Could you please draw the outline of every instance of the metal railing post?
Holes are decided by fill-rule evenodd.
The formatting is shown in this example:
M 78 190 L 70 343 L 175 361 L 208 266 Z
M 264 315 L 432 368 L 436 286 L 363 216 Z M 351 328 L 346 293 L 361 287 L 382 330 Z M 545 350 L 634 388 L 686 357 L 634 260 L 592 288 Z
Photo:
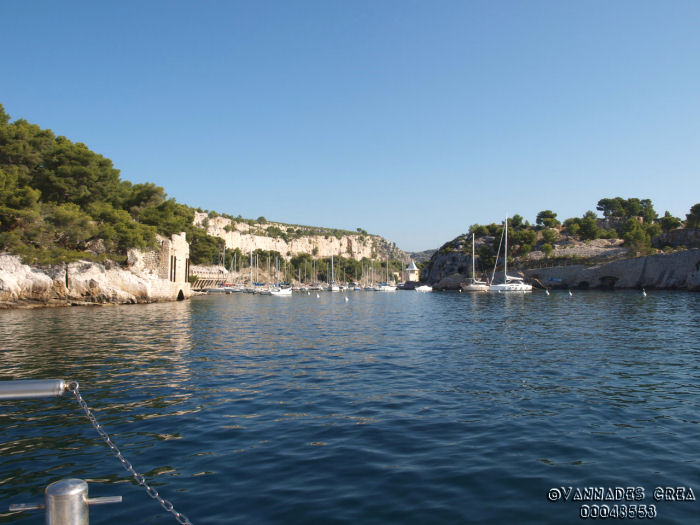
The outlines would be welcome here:
M 65 479 L 49 484 L 45 490 L 45 521 L 46 525 L 89 525 L 88 497 L 88 485 L 86 481 L 79 479 Z

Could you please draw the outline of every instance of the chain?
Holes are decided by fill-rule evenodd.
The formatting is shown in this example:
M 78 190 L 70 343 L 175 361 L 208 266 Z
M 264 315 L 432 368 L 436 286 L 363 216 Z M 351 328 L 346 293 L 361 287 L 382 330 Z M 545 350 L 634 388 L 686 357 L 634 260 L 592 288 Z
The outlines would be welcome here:
M 108 446 L 114 455 L 120 462 L 125 469 L 131 474 L 136 482 L 141 486 L 145 488 L 147 495 L 159 502 L 163 509 L 172 514 L 179 523 L 183 525 L 192 525 L 188 518 L 184 515 L 174 510 L 173 504 L 169 501 L 161 497 L 157 491 L 146 481 L 144 476 L 136 471 L 130 462 L 124 458 L 117 446 L 113 443 L 108 434 L 98 422 L 79 392 L 77 382 L 71 382 L 66 388 L 75 395 L 78 403 L 99 435 Z

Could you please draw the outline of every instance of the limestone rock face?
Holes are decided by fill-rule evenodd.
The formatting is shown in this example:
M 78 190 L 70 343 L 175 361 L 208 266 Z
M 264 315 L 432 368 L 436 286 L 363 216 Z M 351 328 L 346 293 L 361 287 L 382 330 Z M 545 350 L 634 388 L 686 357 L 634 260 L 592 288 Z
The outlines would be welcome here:
M 666 246 L 670 246 L 676 248 L 682 246 L 689 248 L 700 248 L 700 229 L 686 228 L 682 228 L 663 233 L 652 240 L 653 247 L 662 248 Z
M 406 260 L 407 255 L 387 240 L 376 235 L 362 234 L 343 235 L 339 238 L 329 233 L 311 234 L 297 234 L 298 229 L 309 231 L 317 229 L 312 227 L 296 227 L 280 223 L 257 223 L 253 225 L 244 222 L 232 221 L 228 218 L 218 217 L 209 218 L 207 213 L 196 212 L 194 221 L 195 225 L 202 226 L 206 225 L 208 234 L 224 239 L 227 249 L 239 249 L 245 254 L 258 249 L 268 251 L 278 251 L 283 257 L 290 258 L 299 254 L 308 253 L 318 257 L 340 256 L 360 260 L 364 258 L 384 258 L 388 253 L 391 257 Z
M 80 261 L 66 265 L 60 265 L 34 268 L 22 263 L 18 257 L 10 255 L 0 255 L 0 307 L 8 308 L 22 306 L 66 306 L 74 304 L 104 304 L 108 303 L 123 304 L 168 301 L 189 297 L 191 292 L 189 283 L 174 283 L 145 272 L 140 274 L 134 271 L 109 264 L 102 264 L 86 261 Z
M 525 270 L 526 277 L 539 279 L 545 286 L 564 288 L 602 288 L 606 289 L 622 288 L 677 289 L 700 291 L 700 249 L 699 249 L 621 260 L 589 267 L 580 265 Z
M 465 279 L 465 275 L 455 273 L 439 280 L 433 287 L 437 290 L 459 290 L 462 283 Z
M 468 254 L 460 251 L 455 251 L 451 252 L 436 252 L 431 259 L 429 264 L 420 276 L 421 280 L 433 285 L 437 289 L 459 289 L 460 282 L 464 281 L 471 276 L 472 262 L 471 253 Z M 456 282 L 457 276 L 459 276 L 459 282 Z M 479 274 L 478 268 L 476 273 Z
M 47 301 L 51 298 L 53 287 L 53 280 L 47 275 L 22 264 L 19 258 L 7 255 L 0 255 L 0 303 L 10 303 L 25 299 L 28 300 Z

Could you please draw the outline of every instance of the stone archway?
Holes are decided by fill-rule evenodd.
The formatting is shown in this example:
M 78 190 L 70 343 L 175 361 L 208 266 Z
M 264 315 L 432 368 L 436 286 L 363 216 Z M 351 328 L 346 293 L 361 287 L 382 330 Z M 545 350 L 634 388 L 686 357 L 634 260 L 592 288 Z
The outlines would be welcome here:
M 182 301 L 185 299 L 184 294 L 181 288 L 178 292 L 177 299 L 177 301 Z

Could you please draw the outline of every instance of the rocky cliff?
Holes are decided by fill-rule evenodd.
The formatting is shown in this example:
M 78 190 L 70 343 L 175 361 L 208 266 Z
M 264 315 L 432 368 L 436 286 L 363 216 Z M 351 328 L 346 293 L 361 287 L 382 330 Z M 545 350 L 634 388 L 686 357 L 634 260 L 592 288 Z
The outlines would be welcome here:
M 234 220 L 223 216 L 209 217 L 207 213 L 199 212 L 195 214 L 195 225 L 205 227 L 210 235 L 221 238 L 225 241 L 227 249 L 240 249 L 244 254 L 256 250 L 277 251 L 284 257 L 289 258 L 306 253 L 319 257 L 340 256 L 360 260 L 364 258 L 373 259 L 382 259 L 388 256 L 393 259 L 408 260 L 408 256 L 393 243 L 379 236 L 362 233 L 353 233 L 323 228 L 291 225 L 281 223 Z
M 534 280 L 540 279 L 544 286 L 568 288 L 653 288 L 698 290 L 700 258 L 700 229 L 679 228 L 655 237 L 652 241 L 654 247 L 676 251 L 637 258 L 624 244 L 623 239 L 599 239 L 583 241 L 565 233 L 557 233 L 558 240 L 552 243 L 550 253 L 546 254 L 541 250 L 543 245 L 543 232 L 537 232 L 536 244 L 533 250 L 515 259 L 513 266 L 509 265 L 509 274 L 529 277 Z M 438 289 L 457 289 L 471 276 L 472 258 L 471 236 L 464 234 L 443 245 L 432 257 L 421 274 L 421 279 Z M 475 252 L 483 251 L 490 260 L 487 268 L 481 267 L 479 255 L 476 260 L 477 276 L 484 278 L 491 275 L 498 241 L 494 237 L 485 235 L 476 239 Z M 522 272 L 516 271 L 517 267 L 524 268 Z M 499 260 L 499 267 L 502 263 L 502 255 Z
M 610 261 L 605 261 L 592 265 L 575 264 L 522 270 L 509 270 L 509 275 L 520 275 L 550 288 L 607 289 L 632 288 L 665 289 L 674 289 L 700 291 L 700 249 L 682 251 Z M 471 275 L 471 255 L 457 252 L 436 254 L 421 278 L 439 289 L 459 289 L 460 285 Z
M 555 288 L 606 289 L 628 288 L 669 289 L 700 291 L 700 249 L 682 251 L 621 260 L 593 266 L 575 265 L 525 270 L 524 274 L 527 278 L 536 279 L 546 286 Z
M 176 283 L 160 278 L 142 262 L 148 259 L 148 254 L 130 251 L 130 260 L 137 261 L 140 266 L 125 269 L 110 263 L 102 264 L 86 261 L 80 261 L 64 265 L 33 267 L 23 264 L 18 257 L 6 254 L 0 255 L 0 308 L 48 306 L 64 306 L 113 303 L 120 304 L 146 303 L 160 301 L 170 301 L 187 298 L 191 295 L 189 283 Z

